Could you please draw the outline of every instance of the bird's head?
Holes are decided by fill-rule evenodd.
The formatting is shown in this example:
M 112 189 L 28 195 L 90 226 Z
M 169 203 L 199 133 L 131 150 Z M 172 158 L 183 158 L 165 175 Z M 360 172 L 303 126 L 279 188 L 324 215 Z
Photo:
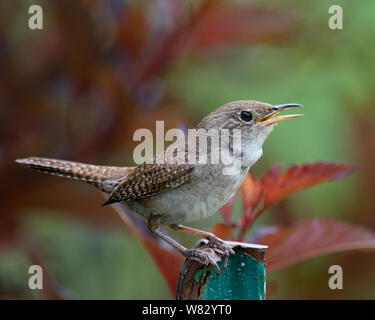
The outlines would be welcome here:
M 302 116 L 300 114 L 277 116 L 281 111 L 291 108 L 302 107 L 302 105 L 293 103 L 278 105 L 272 105 L 265 103 L 251 100 L 247 100 L 228 103 L 218 108 L 207 116 L 199 123 L 198 127 L 206 130 L 215 129 L 220 131 L 220 143 L 221 147 L 228 148 L 229 152 L 234 158 L 241 159 L 241 166 L 249 168 L 259 159 L 262 154 L 262 147 L 264 142 L 274 127 L 279 121 Z M 229 133 L 229 138 L 224 140 L 221 135 L 225 132 Z M 240 132 L 240 136 L 238 140 L 238 132 Z M 233 139 L 230 138 L 232 135 Z
M 303 116 L 300 114 L 287 115 L 281 116 L 276 116 L 282 111 L 290 108 L 303 107 L 302 105 L 293 103 L 276 105 L 272 105 L 267 103 L 250 100 L 242 100 L 226 104 L 218 108 L 203 119 L 198 126 L 198 128 L 203 128 L 207 130 L 214 128 L 219 130 L 224 129 L 241 129 L 241 137 L 247 141 L 258 139 L 263 143 L 266 138 L 271 132 L 275 124 L 283 120 L 294 118 Z

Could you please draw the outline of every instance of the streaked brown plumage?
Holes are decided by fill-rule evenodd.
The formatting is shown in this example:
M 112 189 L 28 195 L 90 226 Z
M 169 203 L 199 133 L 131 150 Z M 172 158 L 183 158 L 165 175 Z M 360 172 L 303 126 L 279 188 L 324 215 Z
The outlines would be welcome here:
M 194 168 L 190 165 L 180 164 L 150 164 L 144 163 L 133 170 L 117 185 L 111 193 L 109 199 L 105 204 L 130 200 L 135 200 L 152 196 L 170 188 L 175 188 L 189 180 L 191 171 Z

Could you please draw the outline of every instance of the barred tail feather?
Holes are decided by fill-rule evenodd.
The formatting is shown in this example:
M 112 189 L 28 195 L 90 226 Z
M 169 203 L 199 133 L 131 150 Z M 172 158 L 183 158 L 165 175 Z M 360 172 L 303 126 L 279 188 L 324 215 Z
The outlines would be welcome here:
M 15 162 L 32 169 L 53 175 L 84 181 L 106 192 L 111 192 L 115 186 L 119 183 L 119 180 L 127 175 L 133 168 L 129 167 L 100 166 L 81 163 L 77 162 L 54 159 L 37 157 L 29 157 L 27 158 L 14 160 Z

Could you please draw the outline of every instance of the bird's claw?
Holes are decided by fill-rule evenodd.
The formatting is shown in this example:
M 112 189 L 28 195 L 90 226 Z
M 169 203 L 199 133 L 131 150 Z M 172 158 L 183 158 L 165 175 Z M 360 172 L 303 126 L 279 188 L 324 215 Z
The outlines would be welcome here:
M 230 255 L 234 255 L 235 253 L 231 246 L 221 239 L 215 236 L 211 236 L 208 240 L 207 246 L 211 248 L 216 252 L 222 256 L 224 256 L 224 261 L 219 273 L 220 273 L 226 269 L 228 263 L 228 259 Z
M 213 235 L 207 239 L 208 241 L 200 248 L 189 249 L 185 251 L 185 256 L 189 259 L 197 261 L 205 265 L 211 264 L 213 267 L 219 271 L 219 275 L 223 271 L 224 271 L 227 266 L 228 262 L 228 257 L 235 254 L 235 253 L 231 246 L 221 239 Z M 225 257 L 221 269 L 218 265 L 216 261 L 220 259 L 220 257 Z
M 211 248 L 218 253 L 222 255 L 228 256 L 236 254 L 235 253 L 231 246 L 221 239 L 215 236 L 211 236 L 208 240 L 207 246 Z
M 213 257 L 215 255 L 212 248 L 210 253 L 208 250 L 196 249 L 187 249 L 184 253 L 185 257 L 199 262 L 202 264 L 207 265 L 211 264 L 212 266 L 220 272 L 221 270 L 220 268 Z

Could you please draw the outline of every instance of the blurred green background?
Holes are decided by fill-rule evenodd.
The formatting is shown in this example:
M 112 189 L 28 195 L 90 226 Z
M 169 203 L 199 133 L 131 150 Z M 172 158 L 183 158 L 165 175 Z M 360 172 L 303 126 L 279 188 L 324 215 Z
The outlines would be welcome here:
M 34 155 L 100 164 L 132 165 L 133 133 L 138 128 L 155 129 L 155 120 L 165 120 L 166 128 L 189 128 L 215 108 L 229 101 L 251 99 L 276 104 L 294 102 L 303 104 L 305 117 L 279 125 L 265 143 L 263 157 L 252 170 L 257 177 L 274 164 L 298 164 L 323 160 L 357 165 L 359 169 L 350 177 L 342 181 L 322 185 L 299 193 L 263 215 L 256 225 L 275 224 L 287 225 L 303 217 L 332 217 L 375 229 L 374 201 L 375 181 L 375 107 L 374 20 L 375 4 L 374 0 L 298 1 L 180 1 L 176 0 L 140 1 L 111 0 L 79 1 L 21 1 L 0 2 L 0 167 L 1 182 L 0 245 L 0 298 L 32 299 L 61 297 L 83 299 L 166 299 L 173 298 L 157 268 L 147 253 L 110 208 L 101 208 L 103 198 L 90 186 L 24 170 L 13 163 L 16 158 Z M 375 299 L 375 257 L 356 253 L 344 253 L 313 259 L 270 274 L 268 278 L 269 298 L 293 299 Z M 32 264 L 44 265 L 52 288 L 44 295 L 27 289 L 28 268 Z M 331 264 L 341 264 L 344 270 L 344 290 L 337 292 L 328 289 L 328 269 Z M 44 14 L 44 30 L 29 30 L 27 23 L 31 4 L 41 4 Z M 337 4 L 343 7 L 344 23 L 342 31 L 328 29 L 329 6 Z M 208 228 L 221 218 L 217 215 L 194 225 Z

